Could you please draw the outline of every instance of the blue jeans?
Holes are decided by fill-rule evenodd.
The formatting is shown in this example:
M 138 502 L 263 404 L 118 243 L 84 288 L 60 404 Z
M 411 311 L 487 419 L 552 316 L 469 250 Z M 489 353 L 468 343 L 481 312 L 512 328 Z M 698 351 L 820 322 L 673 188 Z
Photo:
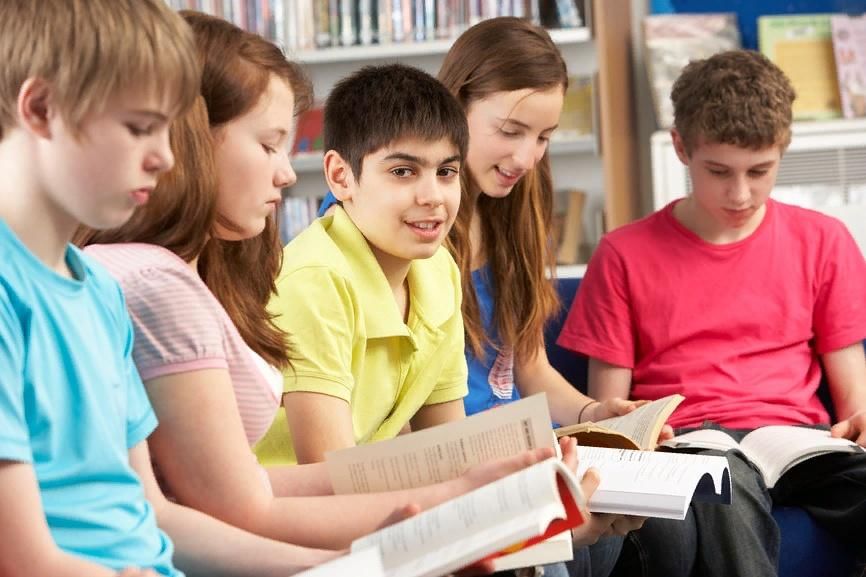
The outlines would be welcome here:
M 738 450 L 725 453 L 730 466 L 733 494 L 730 506 L 692 503 L 685 521 L 649 519 L 640 530 L 630 535 L 630 545 L 635 549 L 638 567 L 629 567 L 628 575 L 687 577 L 693 574 L 709 577 L 730 577 L 775 576 L 778 572 L 780 532 L 771 512 L 774 503 L 803 507 L 816 521 L 862 557 L 866 551 L 863 535 L 866 535 L 866 454 L 830 454 L 816 457 L 794 467 L 784 475 L 772 490 L 767 489 L 760 474 Z M 747 431 L 726 431 L 739 440 Z M 700 454 L 722 454 L 716 451 L 699 451 Z

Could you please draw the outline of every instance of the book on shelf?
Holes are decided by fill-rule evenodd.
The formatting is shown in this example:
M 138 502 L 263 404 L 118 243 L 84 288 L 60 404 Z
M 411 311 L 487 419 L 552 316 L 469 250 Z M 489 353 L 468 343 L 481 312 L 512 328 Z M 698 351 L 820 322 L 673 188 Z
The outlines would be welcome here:
M 758 18 L 759 50 L 784 71 L 790 80 L 797 95 L 793 105 L 793 115 L 796 120 L 807 119 L 827 119 L 841 116 L 841 106 L 832 39 L 830 14 L 766 15 Z
M 586 522 L 585 502 L 577 477 L 558 459 L 553 457 L 495 481 L 409 518 L 354 541 L 350 549 L 357 552 L 372 545 L 381 548 L 384 567 L 387 577 L 432 577 L 447 574 L 486 559 L 496 559 L 528 549 L 554 536 L 565 534 L 571 547 L 569 530 Z
M 317 210 L 322 198 L 314 197 L 293 197 L 284 193 L 277 214 L 277 221 L 281 242 L 285 245 L 309 226 L 317 217 Z
M 335 493 L 356 493 L 407 489 L 456 478 L 472 466 L 494 459 L 515 455 L 527 449 L 555 446 L 546 396 L 542 393 L 449 423 L 399 436 L 393 439 L 336 451 L 326 455 L 326 463 Z M 621 514 L 645 515 L 655 514 L 656 510 L 641 503 L 665 500 L 675 486 L 675 503 L 665 505 L 664 516 L 680 515 L 683 501 L 687 506 L 692 496 L 709 501 L 730 502 L 725 495 L 723 478 L 727 469 L 727 460 L 723 457 L 710 458 L 701 456 L 619 450 L 580 446 L 580 467 L 604 467 L 599 487 L 588 503 L 590 511 L 608 512 L 615 508 Z M 673 478 L 663 473 L 666 469 L 677 472 Z M 652 474 L 659 474 L 663 479 L 656 483 Z M 634 457 L 645 453 L 654 457 Z M 642 459 L 650 461 L 648 466 Z
M 832 41 L 837 75 L 837 82 L 843 114 L 846 118 L 866 117 L 866 16 L 850 16 L 842 14 L 834 14 L 831 18 Z
M 536 23 L 542 23 L 542 15 L 550 28 L 580 27 L 582 23 L 580 12 L 581 2 L 574 0 L 272 0 L 166 0 L 174 8 L 200 11 L 224 18 L 245 29 L 262 35 L 274 41 L 284 48 L 294 52 L 338 47 L 406 42 L 424 42 L 440 39 L 454 38 L 470 26 L 482 20 L 499 16 L 513 16 L 529 18 Z
M 320 152 L 324 150 L 323 137 L 324 110 L 321 105 L 317 105 L 301 114 L 297 121 L 294 141 L 292 149 L 292 155 L 305 153 Z
M 586 193 L 580 190 L 569 190 L 556 194 L 556 204 L 563 204 L 562 208 L 556 205 L 553 217 L 552 237 L 556 247 L 556 261 L 558 265 L 567 265 L 579 263 L 581 255 L 581 248 L 583 244 L 583 210 L 586 199 Z
M 557 129 L 554 134 L 557 140 L 572 140 L 594 133 L 594 115 L 593 78 L 589 76 L 570 76 L 568 80 L 568 86 L 564 96 L 563 105 Z
M 381 550 L 375 546 L 361 549 L 342 556 L 295 575 L 299 577 L 344 577 L 348 575 L 355 577 L 387 577 L 383 566 Z
M 650 451 L 655 450 L 659 435 L 664 424 L 676 408 L 684 399 L 683 395 L 675 394 L 645 404 L 627 414 L 594 422 L 587 422 L 558 428 L 554 431 L 557 437 L 574 436 L 580 445 Z
M 759 469 L 768 488 L 773 488 L 781 476 L 796 465 L 814 457 L 835 452 L 848 453 L 863 453 L 865 448 L 849 440 L 831 437 L 829 431 L 807 427 L 783 425 L 775 425 L 758 428 L 745 435 L 739 443 L 725 432 L 712 429 L 703 429 L 690 432 L 661 443 L 662 446 L 678 449 L 714 449 L 722 451 L 738 449 Z
M 643 31 L 646 59 L 646 65 L 652 99 L 659 128 L 670 128 L 673 124 L 673 107 L 670 96 L 673 85 L 685 66 L 692 60 L 706 58 L 719 52 L 740 48 L 741 41 L 735 13 L 708 13 L 704 14 L 684 14 L 654 15 L 645 17 L 643 21 Z

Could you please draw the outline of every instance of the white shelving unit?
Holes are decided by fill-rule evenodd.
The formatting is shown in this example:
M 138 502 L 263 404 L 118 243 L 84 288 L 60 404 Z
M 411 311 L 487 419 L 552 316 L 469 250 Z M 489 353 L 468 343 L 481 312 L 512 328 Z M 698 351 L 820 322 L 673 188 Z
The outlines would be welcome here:
M 436 76 L 443 58 L 453 43 L 454 39 L 427 42 L 345 47 L 299 52 L 293 56 L 304 64 L 312 80 L 317 101 L 323 101 L 335 83 L 364 65 L 391 62 L 400 62 L 418 67 Z M 590 239 L 601 232 L 594 230 L 597 220 L 592 216 L 603 207 L 603 181 L 601 164 L 598 155 L 598 141 L 596 135 L 587 135 L 572 139 L 555 140 L 551 142 L 550 153 L 555 184 L 558 189 L 579 188 L 587 192 L 584 229 Z M 598 70 L 595 45 L 590 28 L 583 28 L 550 30 L 550 34 L 559 47 L 566 61 L 570 76 L 594 76 Z M 297 184 L 287 191 L 290 196 L 323 196 L 327 190 L 322 174 L 322 153 L 300 154 L 292 162 L 298 177 Z

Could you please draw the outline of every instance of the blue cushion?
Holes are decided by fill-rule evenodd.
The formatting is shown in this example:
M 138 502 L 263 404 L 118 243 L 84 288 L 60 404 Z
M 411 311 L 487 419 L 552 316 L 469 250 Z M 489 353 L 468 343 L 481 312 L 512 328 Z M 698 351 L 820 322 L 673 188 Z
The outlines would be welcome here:
M 773 508 L 773 515 L 779 525 L 782 537 L 781 542 L 779 577 L 842 577 L 852 574 L 854 567 L 854 555 L 813 520 L 805 510 L 799 507 L 786 507 L 778 506 Z M 558 315 L 550 321 L 545 331 L 546 350 L 551 364 L 573 385 L 583 392 L 587 391 L 587 359 L 555 344 L 580 283 L 580 278 L 563 278 L 557 280 L 557 287 L 562 305 Z M 821 397 L 832 411 L 826 386 L 822 385 Z

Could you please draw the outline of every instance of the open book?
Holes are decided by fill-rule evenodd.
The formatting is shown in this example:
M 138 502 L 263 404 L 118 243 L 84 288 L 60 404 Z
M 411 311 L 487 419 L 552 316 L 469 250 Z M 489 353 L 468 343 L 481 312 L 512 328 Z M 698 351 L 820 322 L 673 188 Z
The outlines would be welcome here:
M 750 432 L 738 444 L 731 436 L 721 431 L 709 429 L 698 430 L 678 436 L 661 444 L 662 446 L 680 449 L 698 448 L 724 450 L 739 449 L 760 471 L 768 488 L 773 488 L 782 475 L 796 465 L 816 456 L 833 452 L 846 452 L 851 453 L 864 452 L 864 448 L 849 440 L 830 437 L 829 431 L 804 427 L 790 426 L 766 426 Z
M 555 429 L 556 437 L 569 436 L 575 437 L 581 446 L 588 446 L 644 450 L 654 450 L 662 427 L 675 408 L 685 399 L 682 395 L 675 394 L 654 401 L 644 405 L 626 415 L 602 420 L 596 423 L 587 422 Z
M 584 499 L 577 479 L 559 459 L 551 458 L 430 509 L 412 517 L 354 541 L 350 550 L 354 552 L 373 546 L 380 548 L 387 577 L 433 577 L 446 574 L 490 557 L 495 557 L 534 545 L 556 535 L 567 532 L 585 521 Z
M 590 512 L 612 513 L 684 520 L 689 505 L 692 501 L 723 504 L 731 504 L 731 482 L 727 459 L 721 456 L 711 456 L 578 446 L 579 462 L 577 474 L 579 479 L 590 466 L 600 472 L 600 484 L 588 502 Z

